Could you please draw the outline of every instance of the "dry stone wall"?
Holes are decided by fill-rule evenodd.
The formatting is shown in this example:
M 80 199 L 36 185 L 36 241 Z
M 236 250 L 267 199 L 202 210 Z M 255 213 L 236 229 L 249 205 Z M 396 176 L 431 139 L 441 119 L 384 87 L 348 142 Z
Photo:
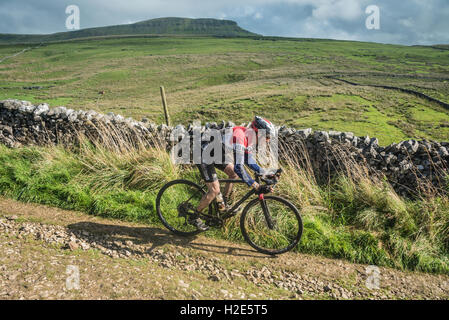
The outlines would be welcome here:
M 367 168 L 370 174 L 383 175 L 400 194 L 411 194 L 421 187 L 432 186 L 442 190 L 446 190 L 449 164 L 449 142 L 407 140 L 387 146 L 379 146 L 377 138 L 355 136 L 352 132 L 316 131 L 309 129 L 298 130 L 282 126 L 278 128 L 280 144 L 281 158 L 295 158 L 299 165 L 306 165 L 312 168 L 318 180 L 324 182 L 336 172 L 343 170 L 350 172 L 358 165 Z M 170 127 L 152 123 L 145 119 L 138 121 L 111 113 L 103 114 L 92 111 L 73 110 L 62 107 L 50 108 L 47 104 L 33 105 L 29 102 L 16 100 L 0 100 L 0 143 L 10 147 L 18 147 L 28 145 L 75 144 L 81 134 L 92 139 L 101 139 L 101 132 L 110 131 L 126 137 L 128 141 L 152 143 L 156 138 L 167 143 L 167 149 L 173 132 L 187 134 L 192 132 L 193 125 Z M 224 122 L 218 123 L 207 123 L 202 127 L 202 131 L 212 128 L 222 129 L 234 126 L 232 122 Z

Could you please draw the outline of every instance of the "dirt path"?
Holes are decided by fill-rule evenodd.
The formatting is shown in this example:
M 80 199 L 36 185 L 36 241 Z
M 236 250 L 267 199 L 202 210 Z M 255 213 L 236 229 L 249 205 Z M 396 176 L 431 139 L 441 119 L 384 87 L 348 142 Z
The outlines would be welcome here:
M 42 43 L 37 46 L 33 47 L 29 47 L 22 50 L 12 55 L 8 56 L 5 57 L 0 59 L 0 63 L 1 63 L 6 60 L 17 56 L 22 54 L 30 50 L 41 47 L 42 45 Z
M 218 299 L 435 299 L 449 299 L 449 277 L 445 275 L 434 275 L 406 272 L 385 268 L 372 269 L 367 266 L 302 254 L 292 253 L 273 258 L 258 254 L 247 245 L 220 241 L 200 236 L 193 239 L 180 239 L 157 227 L 104 219 L 87 215 L 79 212 L 67 211 L 38 205 L 26 204 L 0 197 L 0 295 L 0 299 Z

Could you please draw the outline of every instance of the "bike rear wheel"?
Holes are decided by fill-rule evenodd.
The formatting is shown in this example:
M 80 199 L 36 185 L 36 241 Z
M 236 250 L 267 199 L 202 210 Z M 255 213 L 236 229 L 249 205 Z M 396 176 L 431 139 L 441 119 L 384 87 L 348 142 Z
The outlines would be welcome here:
M 274 196 L 265 196 L 263 200 L 259 199 L 255 199 L 248 204 L 244 209 L 240 221 L 241 231 L 246 241 L 254 248 L 258 251 L 265 254 L 274 255 L 284 253 L 293 249 L 299 242 L 301 238 L 303 230 L 303 223 L 298 209 L 290 202 L 282 198 Z
M 201 232 L 195 226 L 191 225 L 187 222 L 188 217 L 183 215 L 184 209 L 195 209 L 198 205 L 205 192 L 200 186 L 193 182 L 186 180 L 174 180 L 163 186 L 159 192 L 156 199 L 156 210 L 159 217 L 165 227 L 177 235 L 186 236 L 192 236 Z M 209 207 L 209 211 L 211 211 L 211 207 Z

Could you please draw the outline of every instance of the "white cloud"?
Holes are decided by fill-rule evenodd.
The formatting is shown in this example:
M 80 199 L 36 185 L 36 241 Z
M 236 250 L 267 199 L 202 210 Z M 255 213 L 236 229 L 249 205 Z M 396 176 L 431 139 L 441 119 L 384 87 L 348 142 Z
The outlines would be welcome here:
M 254 15 L 254 19 L 262 19 L 263 17 L 263 16 L 260 12 L 256 12 Z
M 405 27 L 409 28 L 413 26 L 414 24 L 414 22 L 412 18 L 408 18 L 406 19 L 401 19 L 397 22 Z
M 313 17 L 320 20 L 324 20 L 334 18 L 349 21 L 353 20 L 358 19 L 363 16 L 364 12 L 361 7 L 359 1 L 353 0 L 337 0 L 335 1 L 327 1 L 329 2 L 319 4 L 313 11 Z

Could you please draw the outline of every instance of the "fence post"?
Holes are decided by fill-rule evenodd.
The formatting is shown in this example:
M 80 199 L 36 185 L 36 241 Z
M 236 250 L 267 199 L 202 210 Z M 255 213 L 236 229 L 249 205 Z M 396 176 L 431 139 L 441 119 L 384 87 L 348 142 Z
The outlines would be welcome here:
M 170 126 L 170 119 L 169 115 L 168 110 L 165 93 L 164 87 L 162 86 L 160 86 L 160 89 L 162 101 L 164 112 L 164 114 L 167 126 Z

